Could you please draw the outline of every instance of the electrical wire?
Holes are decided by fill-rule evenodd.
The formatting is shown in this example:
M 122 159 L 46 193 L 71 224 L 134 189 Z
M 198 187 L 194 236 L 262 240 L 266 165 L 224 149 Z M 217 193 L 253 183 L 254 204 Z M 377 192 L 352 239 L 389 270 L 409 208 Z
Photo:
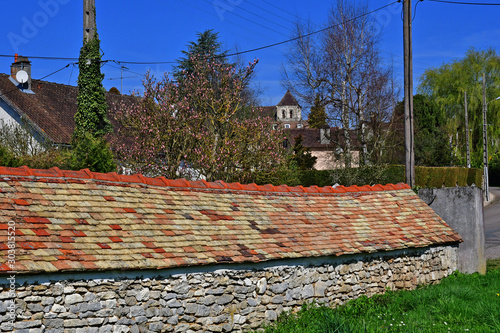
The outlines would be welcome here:
M 412 20 L 413 22 L 416 16 L 417 11 L 417 7 L 419 3 L 425 1 L 423 0 L 417 0 L 416 4 L 415 2 L 413 17 Z
M 69 63 L 63 67 L 37 80 L 42 80 L 57 73 L 70 66 L 73 63 Z M 8 94 L 14 91 L 20 90 L 17 87 L 13 89 L 6 92 L 0 94 L 0 96 L 3 96 Z
M 247 3 L 259 9 L 268 13 L 281 19 L 290 23 L 295 24 L 296 22 L 290 19 L 288 19 L 276 13 L 266 9 L 258 5 L 257 5 L 252 1 L 251 1 Z
M 78 61 L 79 59 L 80 58 L 62 57 L 58 57 L 40 56 L 33 56 L 27 55 L 29 56 L 25 56 L 25 57 L 33 59 L 52 60 L 61 60 Z M 0 57 L 4 57 L 11 58 L 14 56 L 12 55 L 8 55 L 0 54 Z
M 117 69 L 122 70 L 122 69 L 127 72 L 138 75 L 142 76 L 145 75 L 137 72 L 135 72 L 121 65 L 119 61 L 111 60 L 110 61 L 115 63 L 119 65 L 121 67 L 114 66 L 108 63 L 106 64 L 109 68 L 110 67 Z
M 295 18 L 299 17 L 298 16 L 282 8 L 281 8 L 270 2 L 265 0 L 260 0 L 263 2 L 281 11 L 286 13 L 291 16 Z
M 500 3 L 494 3 L 476 2 L 468 2 L 458 1 L 440 0 L 427 0 L 429 1 L 442 3 L 451 4 L 470 5 L 489 6 L 500 6 Z
M 354 21 L 358 19 L 376 12 L 392 5 L 401 1 L 397 0 L 395 1 L 366 13 L 362 14 L 358 16 L 335 25 L 329 26 L 312 32 L 307 34 L 292 38 L 279 42 L 275 43 L 252 49 L 236 52 L 224 55 L 228 57 L 233 56 L 244 54 L 257 51 L 285 44 L 302 38 L 307 37 L 323 32 L 327 30 L 346 23 Z M 175 64 L 178 63 L 174 61 L 144 62 L 140 62 L 117 60 L 112 60 L 120 63 L 140 65 L 155 64 Z M 214 59 L 219 58 L 222 56 L 207 57 L 206 59 Z
M 345 21 L 335 25 L 330 26 L 311 32 L 307 34 L 292 38 L 286 40 L 256 48 L 232 53 L 223 56 L 235 56 L 274 47 L 288 43 L 302 38 L 307 37 L 323 32 L 327 30 L 346 23 L 351 22 L 363 17 L 379 11 L 396 3 L 401 2 L 401 0 L 397 0 L 388 4 Z M 177 61 L 148 61 L 142 62 L 134 61 L 114 60 L 110 59 L 108 60 L 102 60 L 101 63 L 114 62 L 120 65 L 121 64 L 146 65 L 155 64 L 177 64 Z M 56 57 L 28 56 L 26 57 L 36 59 L 57 60 L 78 60 L 79 58 Z M 0 57 L 7 57 L 12 58 L 14 55 L 0 55 Z M 207 57 L 206 59 L 219 58 L 222 56 Z M 427 0 L 430 1 L 445 1 L 443 0 Z M 137 73 L 130 71 L 135 74 L 142 75 L 142 74 Z M 267 1 L 261 0 L 267 3 Z
M 228 13 L 233 15 L 250 22 L 263 28 L 271 31 L 282 35 L 286 37 L 288 36 L 278 31 L 267 26 L 254 21 L 254 20 L 249 19 L 232 11 L 228 11 Z M 202 0 L 212 5 L 214 5 L 208 0 Z
M 224 19 L 224 22 L 227 22 L 242 29 L 249 31 L 253 34 L 257 33 L 262 36 L 264 37 L 268 37 L 270 36 L 266 36 L 258 31 L 255 31 L 255 29 L 251 29 L 247 26 L 243 25 L 240 25 L 228 19 Z M 197 9 L 207 14 L 218 18 L 221 19 L 221 17 L 213 12 L 214 11 L 208 11 L 196 5 L 191 1 L 184 2 L 192 7 Z M 256 41 L 256 40 L 252 38 L 252 40 Z
M 76 64 L 73 64 L 70 74 L 68 82 L 68 85 L 70 85 L 73 72 L 75 65 Z

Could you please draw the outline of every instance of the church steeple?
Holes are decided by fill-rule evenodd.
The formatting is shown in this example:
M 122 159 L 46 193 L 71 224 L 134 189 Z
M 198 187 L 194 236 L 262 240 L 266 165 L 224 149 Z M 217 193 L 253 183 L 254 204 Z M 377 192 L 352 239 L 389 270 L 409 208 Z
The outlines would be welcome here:
M 277 120 L 283 122 L 285 128 L 302 128 L 302 115 L 301 113 L 302 109 L 300 105 L 290 91 L 288 90 L 285 94 L 281 100 L 277 105 Z
M 301 107 L 295 98 L 289 90 L 287 90 L 287 91 L 281 100 L 277 105 L 278 107 L 281 106 L 296 106 Z

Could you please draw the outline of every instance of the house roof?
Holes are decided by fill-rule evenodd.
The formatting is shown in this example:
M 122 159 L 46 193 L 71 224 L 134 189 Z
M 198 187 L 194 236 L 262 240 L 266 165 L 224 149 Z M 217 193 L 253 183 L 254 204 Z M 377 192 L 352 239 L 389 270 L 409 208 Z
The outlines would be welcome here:
M 277 105 L 278 106 L 300 106 L 299 104 L 295 98 L 288 89 L 287 91 L 281 100 Z
M 31 123 L 36 125 L 43 136 L 47 137 L 55 143 L 70 143 L 72 134 L 75 126 L 74 120 L 74 116 L 77 111 L 77 101 L 78 87 L 32 79 L 32 90 L 34 94 L 25 93 L 18 89 L 9 79 L 9 75 L 0 73 L 0 97 L 23 117 L 27 117 Z M 124 103 L 133 103 L 136 97 L 106 93 L 106 98 L 109 109 Z
M 15 225 L 16 263 L 15 268 L 19 274 L 26 273 L 107 270 L 156 269 L 224 263 L 260 262 L 277 259 L 296 258 L 376 252 L 460 242 L 460 236 L 453 230 L 405 184 L 343 187 L 296 187 L 215 182 L 176 180 L 162 178 L 147 178 L 141 175 L 125 175 L 92 173 L 88 170 L 74 171 L 62 171 L 57 168 L 42 170 L 0 167 L 0 273 L 7 274 L 11 269 L 8 263 L 8 240 L 9 225 Z
M 260 107 L 262 111 L 261 113 L 265 118 L 266 116 L 274 119 L 276 118 L 276 113 L 277 109 L 276 106 L 262 106 Z

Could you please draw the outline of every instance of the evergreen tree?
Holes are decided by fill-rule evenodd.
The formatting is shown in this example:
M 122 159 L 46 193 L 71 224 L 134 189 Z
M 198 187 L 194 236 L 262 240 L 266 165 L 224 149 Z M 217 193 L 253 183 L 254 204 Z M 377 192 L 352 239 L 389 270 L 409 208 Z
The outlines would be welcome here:
M 325 106 L 321 104 L 321 102 L 319 94 L 316 94 L 314 102 L 314 104 L 311 108 L 308 118 L 308 121 L 309 127 L 318 129 L 326 125 L 327 125 L 326 119 L 327 119 L 325 108 Z
M 222 51 L 222 45 L 218 38 L 218 33 L 211 30 L 206 30 L 202 33 L 197 34 L 198 38 L 197 41 L 193 41 L 189 42 L 187 51 L 182 51 L 185 57 L 183 57 L 177 60 L 178 65 L 174 67 L 173 77 L 180 82 L 184 80 L 186 76 L 192 73 L 194 69 L 194 61 L 201 59 L 199 58 L 206 59 L 207 62 L 227 63 L 227 56 L 226 58 L 227 51 Z
M 415 164 L 425 166 L 448 166 L 452 164 L 451 158 L 452 152 L 446 132 L 445 128 L 446 122 L 444 111 L 440 109 L 434 101 L 422 95 L 415 95 L 413 101 L 414 101 L 415 153 Z
M 415 164 L 421 166 L 448 166 L 453 164 L 452 157 L 452 152 L 446 132 L 446 118 L 444 113 L 434 101 L 423 95 L 418 94 L 414 96 L 414 142 Z M 397 105 L 394 111 L 388 135 L 387 149 L 384 153 L 383 162 L 391 164 L 403 164 L 405 160 L 404 142 L 404 104 L 401 100 Z
M 73 138 L 83 133 L 89 133 L 96 137 L 102 137 L 112 129 L 111 124 L 107 116 L 107 105 L 105 95 L 105 90 L 102 84 L 103 76 L 100 69 L 102 64 L 101 60 L 100 41 L 98 37 L 97 31 L 95 31 L 93 39 L 88 41 L 84 39 L 84 44 L 80 51 L 79 64 L 78 91 L 78 95 L 77 99 L 78 109 L 75 115 L 75 131 L 73 134 Z
M 291 165 L 294 165 L 300 169 L 305 170 L 312 169 L 316 161 L 317 157 L 312 156 L 309 147 L 304 147 L 302 143 L 303 139 L 302 135 L 298 135 L 300 136 L 295 137 L 295 142 L 293 148 L 293 154 L 290 159 Z

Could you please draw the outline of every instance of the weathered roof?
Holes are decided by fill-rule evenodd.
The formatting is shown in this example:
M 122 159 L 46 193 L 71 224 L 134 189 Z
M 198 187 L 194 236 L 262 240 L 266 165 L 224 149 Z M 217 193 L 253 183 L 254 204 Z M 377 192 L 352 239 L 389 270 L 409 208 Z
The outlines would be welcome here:
M 295 98 L 288 89 L 287 91 L 281 100 L 277 105 L 278 106 L 300 106 L 296 99 Z
M 263 112 L 261 112 L 263 116 L 268 117 L 275 119 L 276 117 L 276 113 L 277 109 L 276 106 L 262 106 L 260 107 L 262 111 Z
M 57 168 L 42 170 L 0 167 L 0 273 L 7 274 L 11 269 L 8 264 L 8 242 L 9 224 L 15 226 L 16 268 L 18 273 L 107 270 L 155 269 L 223 263 L 259 262 L 278 259 L 366 253 L 460 242 L 460 236 L 454 231 L 405 184 L 389 185 L 338 187 L 296 187 L 231 183 L 177 180 L 168 180 L 164 178 L 147 178 L 141 175 L 100 174 L 87 171 L 62 171 Z
M 32 90 L 34 94 L 25 93 L 18 89 L 9 79 L 8 75 L 0 73 L 0 98 L 2 99 L 24 117 L 26 117 L 41 130 L 41 134 L 46 136 L 55 143 L 70 143 L 75 124 L 74 121 L 74 116 L 77 111 L 77 101 L 78 87 L 32 79 Z M 129 104 L 134 102 L 135 98 L 131 96 L 106 93 L 106 98 L 109 109 L 124 103 Z

